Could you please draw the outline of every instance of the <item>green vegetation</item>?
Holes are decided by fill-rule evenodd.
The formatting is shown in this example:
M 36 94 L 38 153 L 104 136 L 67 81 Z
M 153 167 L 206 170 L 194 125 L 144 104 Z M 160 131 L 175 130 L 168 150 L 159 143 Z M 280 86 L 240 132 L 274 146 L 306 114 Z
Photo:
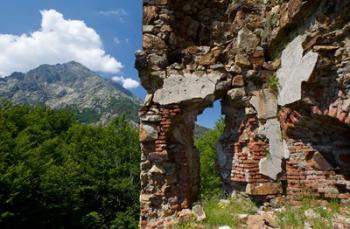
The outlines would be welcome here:
M 271 159 L 271 152 L 269 150 L 265 150 L 265 157 L 269 159 Z
M 210 129 L 207 128 L 203 126 L 201 126 L 197 124 L 195 124 L 194 131 L 194 139 L 198 139 L 202 137 L 205 133 L 207 133 Z
M 249 198 L 237 197 L 229 198 L 227 202 L 228 203 L 222 202 L 217 198 L 211 198 L 207 200 L 203 201 L 203 206 L 207 215 L 207 220 L 206 218 L 205 224 L 209 226 L 210 228 L 215 226 L 226 225 L 230 226 L 234 228 L 239 226 L 239 221 L 238 214 L 254 214 L 257 210 L 255 205 Z
M 206 218 L 201 224 L 206 228 L 216 228 L 219 226 L 225 225 L 229 226 L 233 228 L 240 228 L 241 223 L 239 218 L 239 214 L 256 214 L 257 208 L 253 202 L 249 198 L 239 197 L 235 197 L 228 199 L 225 201 L 220 200 L 219 196 L 215 196 L 210 198 L 202 200 L 202 205 L 206 214 Z M 195 228 L 196 223 L 194 219 L 192 221 L 180 223 L 176 228 L 182 229 L 186 229 Z
M 306 224 L 315 229 L 333 229 L 332 221 L 336 215 L 340 214 L 347 217 L 350 217 L 350 206 L 334 201 L 327 202 L 318 200 L 311 198 L 303 198 L 299 205 L 293 206 L 287 204 L 282 208 L 274 213 L 277 226 L 282 229 L 304 229 Z M 182 229 L 190 229 L 202 226 L 205 228 L 216 228 L 219 226 L 227 225 L 233 228 L 245 228 L 246 220 L 244 216 L 257 214 L 257 207 L 249 198 L 238 195 L 238 196 L 224 200 L 220 200 L 219 196 L 203 199 L 201 203 L 206 214 L 206 219 L 202 222 L 197 222 L 194 218 L 189 221 L 179 223 L 175 228 Z
M 138 121 L 138 114 L 137 112 L 140 106 L 129 98 L 127 97 L 121 97 L 117 98 L 112 98 L 108 103 L 108 105 L 104 106 L 98 105 L 93 108 L 86 108 L 82 109 L 75 105 L 67 106 L 66 109 L 76 115 L 78 121 L 85 124 L 98 123 L 104 115 L 108 114 L 112 115 L 117 114 L 121 115 L 121 110 L 125 114 L 127 119 L 135 122 L 136 124 Z M 104 102 L 96 98 L 95 103 L 97 104 L 101 104 Z M 111 119 L 107 118 L 107 121 Z
M 268 88 L 273 91 L 276 92 L 278 92 L 279 85 L 279 81 L 277 76 L 274 74 L 275 75 L 270 75 L 272 76 L 268 77 L 267 82 Z
M 319 229 L 329 229 L 333 228 L 332 224 L 332 220 L 334 216 L 340 213 L 350 216 L 350 208 L 347 206 L 343 206 L 339 203 L 334 200 L 328 203 L 324 202 L 323 203 L 315 199 L 311 198 L 303 198 L 299 206 L 286 206 L 285 210 L 282 211 L 277 215 L 279 220 L 279 224 L 282 229 L 286 228 L 291 228 L 300 229 L 304 228 L 304 223 L 307 222 L 312 228 Z
M 73 114 L 65 111 L 54 111 L 47 108 L 12 105 L 3 101 L 0 106 L 0 228 L 137 228 L 139 216 L 139 161 L 140 155 L 137 131 L 128 124 L 124 117 L 118 118 L 105 127 L 83 125 L 77 122 Z
M 215 168 L 216 156 L 216 149 L 215 147 L 219 139 L 223 132 L 224 128 L 224 124 L 223 120 L 219 120 L 213 129 L 207 132 L 201 137 L 195 141 L 195 145 L 200 153 L 200 163 L 201 171 L 200 169 L 201 183 L 201 192 L 202 198 L 209 197 L 217 194 L 221 192 L 221 182 L 219 174 Z

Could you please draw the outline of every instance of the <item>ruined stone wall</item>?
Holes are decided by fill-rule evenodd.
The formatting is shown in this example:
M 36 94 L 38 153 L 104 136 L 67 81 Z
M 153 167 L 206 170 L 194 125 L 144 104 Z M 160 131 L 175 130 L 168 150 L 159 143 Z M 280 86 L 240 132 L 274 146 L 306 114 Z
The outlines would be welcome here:
M 197 115 L 216 100 L 221 100 L 222 112 L 225 117 L 225 130 L 217 146 L 217 163 L 223 182 L 223 188 L 228 192 L 235 190 L 245 191 L 252 196 L 270 197 L 275 195 L 286 194 L 291 201 L 296 201 L 305 195 L 311 195 L 323 198 L 334 198 L 347 199 L 350 195 L 349 173 L 350 153 L 350 22 L 350 1 L 343 0 L 144 0 L 143 39 L 143 50 L 136 54 L 136 64 L 142 84 L 148 92 L 144 105 L 140 112 L 140 136 L 142 151 L 141 176 L 141 227 L 146 228 L 160 228 L 175 216 L 181 217 L 184 209 L 189 209 L 200 193 L 199 160 L 200 155 L 193 145 L 193 128 Z

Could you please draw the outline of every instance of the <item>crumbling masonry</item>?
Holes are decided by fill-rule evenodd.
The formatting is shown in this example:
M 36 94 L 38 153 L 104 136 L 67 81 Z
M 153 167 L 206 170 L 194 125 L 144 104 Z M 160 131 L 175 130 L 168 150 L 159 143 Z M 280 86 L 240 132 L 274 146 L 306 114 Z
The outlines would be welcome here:
M 200 193 L 199 154 L 193 144 L 193 130 L 196 117 L 216 100 L 221 100 L 222 112 L 225 116 L 225 130 L 217 146 L 217 163 L 222 179 L 224 189 L 228 192 L 235 190 L 245 191 L 248 195 L 268 198 L 284 194 L 292 202 L 307 194 L 322 198 L 350 199 L 350 1 L 346 0 L 150 0 L 144 0 L 143 37 L 143 50 L 136 54 L 136 64 L 142 84 L 148 93 L 140 113 L 140 136 L 142 151 L 141 174 L 141 228 L 161 228 L 173 217 L 179 216 L 184 209 L 189 209 Z

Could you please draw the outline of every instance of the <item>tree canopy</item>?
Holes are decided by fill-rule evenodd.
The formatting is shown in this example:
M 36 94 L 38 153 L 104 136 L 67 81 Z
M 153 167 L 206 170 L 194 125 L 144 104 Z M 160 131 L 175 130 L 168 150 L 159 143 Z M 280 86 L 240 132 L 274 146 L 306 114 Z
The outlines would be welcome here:
M 0 108 L 0 228 L 7 228 L 137 228 L 139 216 L 139 172 L 140 152 L 137 130 L 128 124 L 124 117 L 119 117 L 106 127 L 83 125 L 77 122 L 73 114 L 65 111 L 56 111 L 42 107 L 32 107 L 12 104 L 2 102 Z
M 201 169 L 200 173 L 201 179 L 201 193 L 202 197 L 209 197 L 216 194 L 221 193 L 221 187 L 222 185 L 219 174 L 216 168 L 216 145 L 218 141 L 224 130 L 224 123 L 221 119 L 217 121 L 215 127 L 207 132 L 201 137 L 195 140 L 195 145 L 200 153 L 200 165 Z

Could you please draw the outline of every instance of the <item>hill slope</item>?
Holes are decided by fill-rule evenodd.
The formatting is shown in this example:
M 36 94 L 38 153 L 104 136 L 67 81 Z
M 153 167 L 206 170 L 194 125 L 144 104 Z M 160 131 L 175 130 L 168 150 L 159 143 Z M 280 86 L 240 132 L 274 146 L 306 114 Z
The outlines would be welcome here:
M 48 106 L 55 109 L 62 108 L 67 108 L 77 114 L 79 120 L 85 123 L 106 123 L 119 114 L 126 113 L 130 120 L 137 122 L 137 112 L 140 105 L 141 101 L 120 85 L 109 80 L 104 79 L 77 62 L 69 62 L 69 63 L 53 65 L 42 65 L 26 73 L 14 73 L 7 77 L 0 79 L 0 97 L 5 98 L 15 103 L 38 105 L 38 104 Z

